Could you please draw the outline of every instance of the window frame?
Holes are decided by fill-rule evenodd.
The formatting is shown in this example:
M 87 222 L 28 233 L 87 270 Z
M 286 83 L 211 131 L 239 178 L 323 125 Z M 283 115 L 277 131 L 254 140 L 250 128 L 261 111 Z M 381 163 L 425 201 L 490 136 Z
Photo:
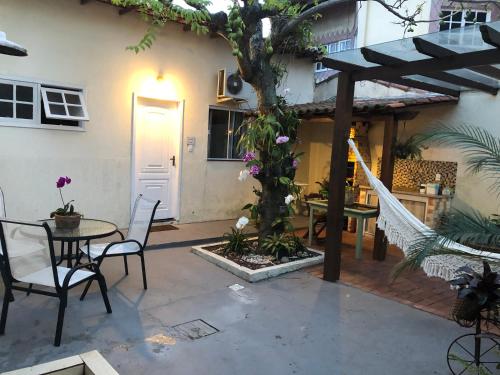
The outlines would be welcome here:
M 239 162 L 243 162 L 243 158 L 217 158 L 209 157 L 210 153 L 210 149 L 211 133 L 210 135 L 211 128 L 212 110 L 217 110 L 229 112 L 227 128 L 228 132 L 228 136 L 226 150 L 226 156 L 232 150 L 234 142 L 234 115 L 231 113 L 245 113 L 249 111 L 243 109 L 211 105 L 209 107 L 208 116 L 207 133 L 208 131 L 207 144 L 207 161 L 220 161 Z M 231 130 L 231 132 L 228 131 Z
M 13 117 L 0 117 L 0 125 L 4 125 L 6 123 L 12 123 L 16 126 L 30 125 L 35 124 L 40 115 L 39 108 L 39 92 L 37 89 L 37 84 L 32 82 L 28 82 L 15 79 L 6 79 L 0 77 L 0 83 L 3 84 L 12 85 L 13 89 L 13 96 L 12 100 L 6 99 L 0 99 L 0 102 L 8 102 L 13 104 Z M 33 118 L 31 119 L 19 118 L 15 117 L 16 113 L 16 103 L 25 104 L 29 104 L 33 105 Z M 33 91 L 33 102 L 19 101 L 16 98 L 16 86 L 32 87 Z
M 327 55 L 337 52 L 339 52 L 349 50 L 353 48 L 353 42 L 354 42 L 352 38 L 346 38 L 348 39 L 343 39 L 332 42 L 324 45 L 325 46 L 327 51 Z M 319 73 L 331 70 L 333 69 L 331 69 L 323 66 L 322 62 L 319 61 L 314 63 L 314 71 L 315 73 Z M 341 49 L 340 46 L 343 44 L 345 48 Z M 346 48 L 345 46 L 346 44 L 347 46 Z
M 71 131 L 82 132 L 87 131 L 86 126 L 87 120 L 70 120 L 77 122 L 79 126 L 56 125 L 44 123 L 42 121 L 42 105 L 41 86 L 47 86 L 63 90 L 76 91 L 81 92 L 85 104 L 88 104 L 86 89 L 82 86 L 75 84 L 70 84 L 58 82 L 41 80 L 40 79 L 6 75 L 0 75 L 0 81 L 7 83 L 19 82 L 22 85 L 31 85 L 35 86 L 35 90 L 36 102 L 34 102 L 34 120 L 5 118 L 0 118 L 0 127 L 10 127 L 27 128 L 51 130 Z
M 89 120 L 87 108 L 85 98 L 82 91 L 78 90 L 71 90 L 58 88 L 54 88 L 46 85 L 41 85 L 40 90 L 41 94 L 45 111 L 45 116 L 49 119 L 54 119 L 76 121 L 87 121 Z M 59 115 L 51 113 L 50 104 L 63 105 L 66 111 L 67 115 Z M 80 101 L 80 105 L 74 105 L 66 103 L 66 98 L 65 94 L 78 95 Z M 60 93 L 63 99 L 63 102 L 57 102 L 49 101 L 47 95 L 48 91 L 50 93 Z M 69 115 L 69 107 L 72 106 L 77 107 L 81 107 L 83 112 L 83 116 L 73 116 Z
M 467 15 L 468 11 L 473 12 L 477 18 L 477 13 L 485 13 L 485 23 L 490 22 L 491 18 L 491 10 L 474 9 L 464 10 L 465 9 L 459 10 L 446 8 L 442 8 L 440 12 L 450 12 L 449 16 L 449 20 L 442 19 L 442 21 L 449 25 L 449 27 L 443 30 L 441 30 L 441 23 L 439 31 L 448 31 L 455 29 L 451 27 L 454 24 L 460 24 L 460 26 L 455 28 L 462 28 L 474 24 L 475 22 L 472 22 L 466 20 Z M 453 16 L 458 13 L 461 13 L 461 17 L 460 21 L 454 21 Z M 484 23 L 482 22 L 477 22 L 475 23 Z

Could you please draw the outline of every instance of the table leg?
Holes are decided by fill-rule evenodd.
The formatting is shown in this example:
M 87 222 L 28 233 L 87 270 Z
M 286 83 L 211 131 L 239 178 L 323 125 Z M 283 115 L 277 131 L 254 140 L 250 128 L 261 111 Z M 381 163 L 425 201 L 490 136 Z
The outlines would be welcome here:
M 73 245 L 73 241 L 69 241 L 68 243 L 67 254 L 67 266 L 68 268 L 72 268 L 72 259 Z
M 65 245 L 64 241 L 61 241 L 60 244 L 61 245 L 60 252 L 60 257 L 58 263 L 57 261 L 57 265 L 59 265 L 63 262 L 64 258 L 64 243 Z
M 362 252 L 363 238 L 364 222 L 364 218 L 359 218 L 358 216 L 357 220 L 356 239 L 355 251 L 355 255 L 358 260 L 362 259 Z
M 313 233 L 314 227 L 313 229 L 314 213 L 314 208 L 311 206 L 310 205 L 309 212 L 309 224 L 308 241 L 308 245 L 310 246 L 312 245 Z

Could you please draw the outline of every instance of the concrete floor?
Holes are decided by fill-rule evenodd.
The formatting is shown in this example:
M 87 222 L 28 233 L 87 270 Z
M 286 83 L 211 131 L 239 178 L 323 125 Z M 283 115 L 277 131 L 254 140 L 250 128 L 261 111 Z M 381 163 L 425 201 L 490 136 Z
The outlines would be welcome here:
M 465 332 L 453 322 L 344 285 L 325 282 L 305 272 L 299 271 L 272 280 L 249 284 L 194 255 L 186 248 L 148 251 L 146 257 L 150 289 L 142 291 L 138 259 L 129 260 L 130 276 L 124 277 L 121 259 L 108 259 L 101 268 L 107 279 L 113 314 L 107 315 L 95 285 L 83 303 L 77 300 L 83 286 L 72 291 L 67 310 L 61 348 L 52 347 L 57 311 L 57 299 L 36 295 L 26 296 L 18 292 L 9 312 L 6 333 L 0 340 L 0 370 L 4 371 L 48 361 L 96 349 L 122 374 L 364 374 L 447 374 L 446 351 L 451 340 Z M 171 326 L 199 318 L 218 328 L 221 332 L 194 341 L 178 336 Z M 147 338 L 160 334 L 175 337 L 166 345 L 148 342 Z M 245 289 L 235 292 L 227 287 L 237 282 Z

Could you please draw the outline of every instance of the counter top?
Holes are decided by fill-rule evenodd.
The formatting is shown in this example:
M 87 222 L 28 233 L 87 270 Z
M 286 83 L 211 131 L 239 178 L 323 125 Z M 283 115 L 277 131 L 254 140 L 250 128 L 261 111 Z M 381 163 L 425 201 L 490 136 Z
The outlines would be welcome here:
M 454 196 L 437 195 L 431 194 L 421 193 L 417 190 L 401 187 L 394 187 L 392 191 L 392 193 L 397 194 L 402 194 L 415 196 L 431 198 L 436 199 L 450 199 Z M 363 190 L 373 190 L 370 186 L 362 185 L 358 187 Z

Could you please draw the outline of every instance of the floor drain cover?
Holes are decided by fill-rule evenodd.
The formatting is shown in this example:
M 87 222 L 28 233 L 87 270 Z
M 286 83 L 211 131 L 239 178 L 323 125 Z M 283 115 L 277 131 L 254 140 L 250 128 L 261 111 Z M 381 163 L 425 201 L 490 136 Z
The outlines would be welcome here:
M 208 336 L 213 334 L 219 332 L 219 330 L 207 323 L 201 319 L 197 319 L 192 321 L 180 324 L 172 327 L 177 331 L 183 335 L 193 340 Z

